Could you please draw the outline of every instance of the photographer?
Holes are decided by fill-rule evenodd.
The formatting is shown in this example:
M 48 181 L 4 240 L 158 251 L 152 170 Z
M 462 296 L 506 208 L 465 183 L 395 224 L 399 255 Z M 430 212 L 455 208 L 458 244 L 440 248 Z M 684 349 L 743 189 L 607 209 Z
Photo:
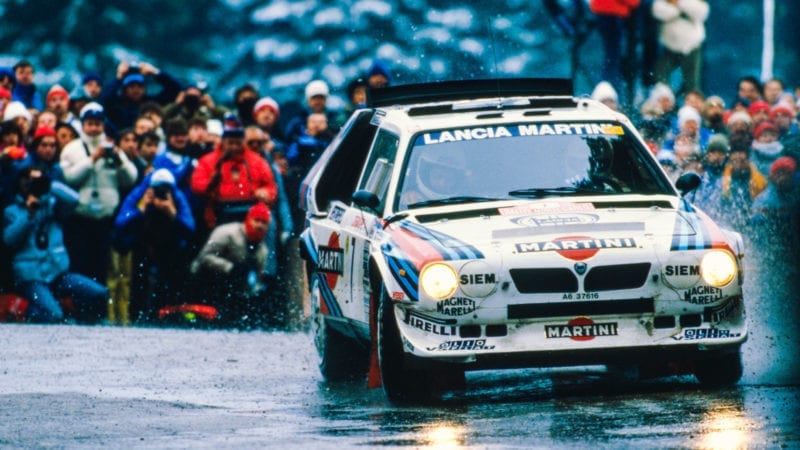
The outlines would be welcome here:
M 115 246 L 120 252 L 133 251 L 133 291 L 131 296 L 135 311 L 143 311 L 146 317 L 152 317 L 160 307 L 181 302 L 189 259 L 188 246 L 196 225 L 188 202 L 176 185 L 175 178 L 168 169 L 158 169 L 147 176 L 124 201 L 115 222 L 116 233 Z M 125 314 L 128 305 L 121 305 L 120 313 Z
M 137 63 L 121 62 L 117 68 L 116 78 L 104 86 L 100 99 L 106 110 L 110 121 L 119 129 L 133 127 L 136 120 L 139 116 L 141 107 L 145 102 L 154 102 L 162 106 L 173 102 L 181 90 L 180 82 L 170 75 L 160 70 L 151 64 L 145 62 Z M 162 87 L 161 91 L 154 95 L 147 95 L 147 79 L 152 79 Z
M 215 119 L 222 120 L 226 112 L 224 108 L 216 105 L 213 99 L 206 91 L 206 87 L 204 83 L 196 83 L 188 86 L 182 91 L 178 95 L 174 102 L 166 106 L 164 110 L 164 115 L 167 120 L 175 117 L 180 117 L 189 122 L 193 119 L 199 118 L 204 120 Z
M 136 167 L 120 149 L 107 141 L 104 131 L 104 110 L 98 103 L 89 103 L 82 110 L 80 115 L 82 127 L 81 138 L 71 142 L 63 149 L 60 159 L 66 182 L 79 192 L 80 201 L 73 216 L 64 224 L 65 238 L 73 263 L 73 270 L 90 277 L 101 283 L 105 284 L 110 256 L 110 241 L 114 214 L 120 202 L 120 190 L 132 185 L 136 181 L 137 172 Z
M 77 203 L 78 194 L 60 182 L 51 182 L 43 171 L 35 167 L 27 167 L 20 172 L 18 180 L 18 194 L 14 202 L 4 209 L 3 242 L 11 248 L 13 254 L 12 263 L 17 293 L 29 301 L 28 319 L 35 322 L 58 322 L 64 319 L 64 312 L 56 297 L 70 296 L 77 310 L 76 320 L 95 322 L 100 319 L 108 297 L 107 288 L 79 274 L 68 272 L 70 261 L 63 243 L 60 221 L 70 213 Z

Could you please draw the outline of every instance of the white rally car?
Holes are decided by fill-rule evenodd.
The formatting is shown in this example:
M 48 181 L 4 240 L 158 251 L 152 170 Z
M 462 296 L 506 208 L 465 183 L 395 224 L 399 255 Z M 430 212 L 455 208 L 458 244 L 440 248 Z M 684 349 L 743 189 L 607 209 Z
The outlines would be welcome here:
M 370 106 L 355 112 L 306 178 L 301 192 L 309 223 L 302 236 L 301 253 L 306 260 L 315 319 L 315 336 L 323 377 L 332 380 L 369 374 L 370 385 L 382 385 L 391 401 L 423 400 L 438 390 L 463 386 L 464 370 L 597 364 L 638 366 L 641 376 L 691 372 L 705 385 L 737 383 L 742 374 L 740 348 L 747 336 L 742 288 L 742 240 L 738 234 L 722 229 L 681 196 L 699 185 L 699 176 L 686 173 L 673 187 L 627 117 L 591 100 L 573 97 L 569 79 L 500 79 L 397 86 L 373 92 Z

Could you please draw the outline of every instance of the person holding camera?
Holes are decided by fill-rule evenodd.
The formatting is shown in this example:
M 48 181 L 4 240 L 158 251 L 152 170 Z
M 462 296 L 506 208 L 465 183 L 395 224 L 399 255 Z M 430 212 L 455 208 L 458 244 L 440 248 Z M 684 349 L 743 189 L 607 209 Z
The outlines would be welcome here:
M 175 117 L 180 117 L 189 122 L 193 119 L 199 118 L 204 120 L 215 119 L 222 120 L 227 110 L 220 106 L 216 105 L 212 97 L 206 92 L 207 86 L 203 83 L 194 83 L 189 85 L 177 95 L 174 102 L 167 105 L 164 109 L 165 118 L 168 119 Z
M 105 285 L 110 258 L 111 238 L 114 215 L 120 203 L 120 189 L 133 185 L 137 176 L 137 169 L 124 152 L 107 140 L 104 131 L 105 114 L 101 105 L 91 102 L 83 108 L 80 115 L 82 127 L 81 138 L 72 141 L 63 149 L 60 160 L 66 182 L 79 192 L 80 201 L 73 216 L 64 225 L 66 244 L 73 262 L 73 269 Z
M 136 120 L 140 114 L 141 106 L 148 102 L 155 102 L 162 107 L 174 101 L 182 89 L 180 81 L 149 63 L 144 62 L 140 63 L 123 61 L 118 65 L 116 78 L 104 86 L 100 97 L 100 101 L 106 109 L 109 120 L 119 129 L 133 127 Z M 150 78 L 162 87 L 157 94 L 151 95 L 147 94 L 147 83 Z
M 108 291 L 105 287 L 82 275 L 68 271 L 70 260 L 64 246 L 61 221 L 71 213 L 78 201 L 78 193 L 58 181 L 51 181 L 44 171 L 34 165 L 23 169 L 18 176 L 18 194 L 13 203 L 4 209 L 3 242 L 12 249 L 12 263 L 15 282 L 14 288 L 18 294 L 29 301 L 28 319 L 33 322 L 52 323 L 64 320 L 64 312 L 58 297 L 71 297 L 76 310 L 76 320 L 95 322 L 101 319 L 108 297 Z
M 134 303 L 134 311 L 142 311 L 145 318 L 152 318 L 160 307 L 181 302 L 184 295 L 185 281 L 190 260 L 189 247 L 195 228 L 195 224 L 189 203 L 176 184 L 175 178 L 169 170 L 163 168 L 151 172 L 125 199 L 115 220 L 115 248 L 121 252 L 131 251 L 133 262 L 133 291 L 130 296 Z M 120 304 L 117 316 L 126 317 L 128 304 Z

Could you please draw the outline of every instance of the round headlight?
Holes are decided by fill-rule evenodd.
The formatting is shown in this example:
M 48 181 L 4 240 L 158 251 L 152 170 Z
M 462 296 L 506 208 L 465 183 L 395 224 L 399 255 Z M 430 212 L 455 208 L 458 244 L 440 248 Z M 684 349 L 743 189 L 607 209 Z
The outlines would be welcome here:
M 726 285 L 734 279 L 737 271 L 737 264 L 735 259 L 730 253 L 723 251 L 711 251 L 704 255 L 700 264 L 700 270 L 703 280 L 710 285 L 716 287 L 721 287 Z
M 420 275 L 419 282 L 421 289 L 430 297 L 435 300 L 442 300 L 450 297 L 454 293 L 458 286 L 458 278 L 454 269 L 448 265 L 443 263 L 433 263 L 426 266 L 422 271 Z

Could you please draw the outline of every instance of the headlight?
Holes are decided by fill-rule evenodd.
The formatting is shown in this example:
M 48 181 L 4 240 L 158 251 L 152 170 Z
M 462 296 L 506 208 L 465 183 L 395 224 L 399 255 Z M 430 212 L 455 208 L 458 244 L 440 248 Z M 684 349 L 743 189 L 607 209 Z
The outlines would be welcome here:
M 435 300 L 442 300 L 450 297 L 456 291 L 458 284 L 458 278 L 454 269 L 448 265 L 443 263 L 433 263 L 428 265 L 421 271 L 419 285 L 427 295 Z
M 737 264 L 734 258 L 730 253 L 723 251 L 712 251 L 705 254 L 702 259 L 700 265 L 700 269 L 701 275 L 705 282 L 714 287 L 721 287 L 726 285 L 732 281 L 736 274 L 737 270 Z

